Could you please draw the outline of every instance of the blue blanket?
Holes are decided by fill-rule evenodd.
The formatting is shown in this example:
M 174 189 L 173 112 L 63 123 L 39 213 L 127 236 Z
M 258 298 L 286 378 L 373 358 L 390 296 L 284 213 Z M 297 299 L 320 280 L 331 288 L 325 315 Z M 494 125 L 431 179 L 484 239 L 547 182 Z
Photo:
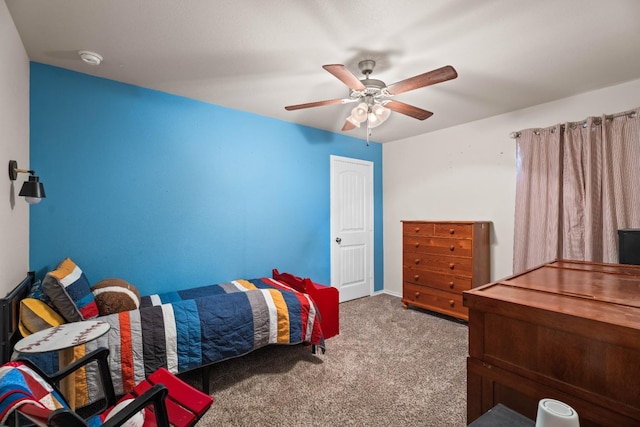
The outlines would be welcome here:
M 308 295 L 297 292 L 270 279 L 247 280 L 232 281 L 235 292 L 218 291 L 227 288 L 226 284 L 202 288 L 194 292 L 184 290 L 180 300 L 173 294 L 173 302 L 156 305 L 146 304 L 139 309 L 95 318 L 108 322 L 112 328 L 107 334 L 76 349 L 76 357 L 100 347 L 110 348 L 109 364 L 116 394 L 128 393 L 137 383 L 162 366 L 173 373 L 179 373 L 209 364 L 245 354 L 270 344 L 292 344 L 305 343 L 317 345 L 324 351 L 324 341 L 315 305 Z M 84 373 L 75 374 L 78 406 L 92 402 L 101 396 L 101 389 L 92 379 L 96 374 L 89 365 Z M 29 356 L 38 366 L 51 367 L 57 363 L 57 352 Z M 183 299 L 187 295 L 200 297 Z

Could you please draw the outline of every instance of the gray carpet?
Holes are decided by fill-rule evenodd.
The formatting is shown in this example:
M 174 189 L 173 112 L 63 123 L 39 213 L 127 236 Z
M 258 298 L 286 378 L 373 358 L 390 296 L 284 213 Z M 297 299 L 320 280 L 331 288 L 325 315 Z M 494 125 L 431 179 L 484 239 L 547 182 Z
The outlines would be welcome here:
M 211 375 L 211 391 L 216 401 L 197 426 L 462 426 L 466 426 L 466 380 L 467 324 L 418 310 L 403 308 L 399 298 L 383 294 L 343 303 L 340 307 L 340 335 L 327 340 L 327 354 L 314 356 L 307 346 L 270 346 L 239 358 L 219 363 L 213 367 Z M 195 385 L 200 385 L 197 374 L 186 374 L 182 378 Z

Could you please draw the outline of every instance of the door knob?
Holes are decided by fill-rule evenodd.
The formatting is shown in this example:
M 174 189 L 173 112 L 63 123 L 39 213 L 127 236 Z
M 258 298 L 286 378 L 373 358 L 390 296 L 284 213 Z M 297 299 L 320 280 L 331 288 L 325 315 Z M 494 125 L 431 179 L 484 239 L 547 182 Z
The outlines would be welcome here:
M 341 239 L 342 238 L 338 237 L 334 240 L 339 244 L 341 243 Z

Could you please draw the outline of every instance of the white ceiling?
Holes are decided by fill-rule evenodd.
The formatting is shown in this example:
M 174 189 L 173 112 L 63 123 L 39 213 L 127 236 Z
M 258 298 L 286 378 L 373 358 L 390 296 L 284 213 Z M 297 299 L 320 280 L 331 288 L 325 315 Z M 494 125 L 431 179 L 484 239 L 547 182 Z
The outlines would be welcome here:
M 395 99 L 434 112 L 433 116 L 423 122 L 394 112 L 385 124 L 373 130 L 373 141 L 387 142 L 531 106 L 576 94 L 640 78 L 640 1 L 632 0 L 405 0 L 63 0 L 5 0 L 30 59 L 39 62 L 335 132 L 341 128 L 353 105 L 333 105 L 289 112 L 283 106 L 344 97 L 350 93 L 344 84 L 321 68 L 324 64 L 342 63 L 360 78 L 357 62 L 366 58 L 379 62 L 372 76 L 389 84 L 450 64 L 460 74 L 457 79 L 398 95 Z M 96 51 L 105 58 L 98 67 L 81 62 L 76 51 L 84 49 Z M 347 132 L 356 137 L 365 138 L 364 128 Z

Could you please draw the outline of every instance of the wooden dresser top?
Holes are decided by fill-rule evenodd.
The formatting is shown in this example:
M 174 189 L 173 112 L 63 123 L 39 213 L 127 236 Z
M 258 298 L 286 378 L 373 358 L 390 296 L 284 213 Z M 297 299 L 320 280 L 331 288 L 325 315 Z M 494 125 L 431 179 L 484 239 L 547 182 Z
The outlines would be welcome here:
M 495 300 L 512 304 L 498 305 L 503 310 L 513 310 L 513 317 L 520 317 L 519 312 L 531 316 L 531 310 L 539 310 L 577 317 L 583 320 L 592 320 L 597 322 L 611 324 L 640 331 L 640 267 L 626 265 L 591 263 L 576 261 L 557 260 L 519 274 L 482 286 L 464 292 L 464 302 L 467 307 L 491 312 L 496 307 Z

